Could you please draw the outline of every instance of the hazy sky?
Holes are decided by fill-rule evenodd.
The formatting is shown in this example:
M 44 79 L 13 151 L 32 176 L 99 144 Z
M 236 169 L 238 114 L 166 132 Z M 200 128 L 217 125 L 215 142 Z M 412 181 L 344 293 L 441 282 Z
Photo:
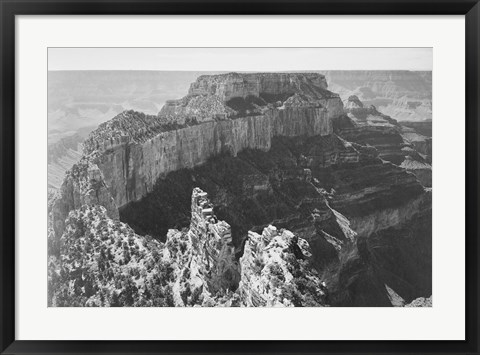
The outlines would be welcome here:
M 305 70 L 432 70 L 433 59 L 432 54 L 432 48 L 48 48 L 48 70 L 179 70 L 202 71 L 282 71 Z

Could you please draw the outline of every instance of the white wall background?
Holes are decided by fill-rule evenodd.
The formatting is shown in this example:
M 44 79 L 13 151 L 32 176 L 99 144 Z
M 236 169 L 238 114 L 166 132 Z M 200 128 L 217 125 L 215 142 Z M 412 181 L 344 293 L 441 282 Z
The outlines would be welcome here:
M 340 339 L 464 339 L 464 246 L 465 111 L 464 106 L 464 17 L 420 16 L 374 16 L 244 17 L 75 17 L 17 16 L 16 157 L 17 190 L 16 219 L 16 337 L 23 340 L 32 339 Z M 205 308 L 185 309 L 163 308 L 148 309 L 118 308 L 91 309 L 81 308 L 47 308 L 47 101 L 47 47 L 220 47 L 227 46 L 250 47 L 433 47 L 433 53 L 433 298 L 434 307 L 421 309 L 345 308 L 273 309 L 215 309 Z M 302 62 L 309 59 L 299 54 L 291 61 Z M 274 59 L 265 68 L 276 68 Z M 116 67 L 112 61 L 106 69 Z

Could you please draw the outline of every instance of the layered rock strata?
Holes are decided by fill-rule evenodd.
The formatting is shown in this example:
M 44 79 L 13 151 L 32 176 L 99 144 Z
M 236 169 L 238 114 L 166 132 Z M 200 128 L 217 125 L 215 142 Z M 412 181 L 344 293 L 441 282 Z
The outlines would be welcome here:
M 170 226 L 184 226 L 189 224 L 190 197 L 186 191 L 197 186 L 210 192 L 211 199 L 216 206 L 216 214 L 231 224 L 233 242 L 239 248 L 248 230 L 260 231 L 269 224 L 287 228 L 310 243 L 315 252 L 313 257 L 320 264 L 336 253 L 333 249 L 337 249 L 352 239 L 351 235 L 356 233 L 355 228 L 363 235 L 367 236 L 374 232 L 402 223 L 419 211 L 419 202 L 426 193 L 416 177 L 398 166 L 381 160 L 376 149 L 348 142 L 336 135 L 296 138 L 278 137 L 274 139 L 270 151 L 246 150 L 233 157 L 229 155 L 220 156 L 210 160 L 202 166 L 193 169 L 174 172 L 159 180 L 150 194 L 140 201 L 129 205 L 121 211 L 121 218 L 141 233 L 151 234 L 161 238 Z
M 247 73 L 245 74 L 233 73 L 217 75 L 207 75 L 201 76 L 190 86 L 189 95 L 213 95 L 218 96 L 221 100 L 226 102 L 233 98 L 245 98 L 249 96 L 266 97 L 271 96 L 292 95 L 295 93 L 301 93 L 317 95 L 319 91 L 327 89 L 328 85 L 324 75 L 313 73 Z
M 397 122 L 392 118 L 381 113 L 373 106 L 366 106 L 361 102 L 357 96 L 350 96 L 345 102 L 345 111 L 349 120 L 345 118 L 343 122 L 337 122 L 336 129 L 337 133 L 348 141 L 355 142 L 365 146 L 368 145 L 374 146 L 378 151 L 381 158 L 392 162 L 399 163 L 404 159 L 405 154 L 402 150 L 404 143 Z
M 340 136 L 348 141 L 357 143 L 363 146 L 373 146 L 379 152 L 379 157 L 402 167 L 416 175 L 424 186 L 431 187 L 432 139 L 420 134 L 412 128 L 398 124 L 398 122 L 390 117 L 380 112 L 373 106 L 366 106 L 358 97 L 353 95 L 348 98 L 344 104 L 346 116 L 340 116 L 334 120 L 334 131 Z
M 333 132 L 331 120 L 343 112 L 341 98 L 327 90 L 324 77 L 319 74 L 228 74 L 213 76 L 202 76 L 191 86 L 189 95 L 177 102 L 167 103 L 158 116 L 150 116 L 128 111 L 101 125 L 85 142 L 85 150 L 87 154 L 95 150 L 102 153 L 96 162 L 101 170 L 118 207 L 124 206 L 130 202 L 138 200 L 152 190 L 156 181 L 170 172 L 203 164 L 211 157 L 224 153 L 235 155 L 246 148 L 266 151 L 270 149 L 272 138 L 278 136 L 327 135 Z M 248 110 L 243 109 L 245 97 L 256 99 Z M 231 103 L 235 98 L 243 102 L 237 105 Z M 275 102 L 270 103 L 262 97 Z

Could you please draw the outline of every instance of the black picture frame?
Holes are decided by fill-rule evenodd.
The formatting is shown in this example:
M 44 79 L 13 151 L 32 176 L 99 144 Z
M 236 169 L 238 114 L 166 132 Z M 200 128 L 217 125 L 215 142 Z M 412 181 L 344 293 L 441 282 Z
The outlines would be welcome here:
M 1 26 L 1 141 L 0 150 L 1 168 L 0 183 L 1 187 L 0 206 L 1 211 L 0 318 L 0 350 L 2 354 L 81 354 L 130 353 L 134 354 L 161 353 L 203 354 L 218 353 L 246 354 L 261 353 L 319 353 L 341 353 L 424 354 L 428 353 L 463 354 L 479 353 L 479 266 L 477 257 L 480 253 L 478 238 L 478 203 L 479 113 L 479 81 L 480 5 L 477 0 L 313 0 L 242 1 L 192 0 L 117 0 L 80 0 L 76 1 L 58 0 L 1 0 L 0 6 Z M 228 14 L 246 15 L 259 14 L 296 14 L 411 15 L 465 15 L 466 61 L 466 217 L 466 341 L 23 341 L 15 340 L 15 130 L 15 15 L 135 15 L 150 14 L 193 14 L 197 15 Z M 445 326 L 455 327 L 445 318 Z

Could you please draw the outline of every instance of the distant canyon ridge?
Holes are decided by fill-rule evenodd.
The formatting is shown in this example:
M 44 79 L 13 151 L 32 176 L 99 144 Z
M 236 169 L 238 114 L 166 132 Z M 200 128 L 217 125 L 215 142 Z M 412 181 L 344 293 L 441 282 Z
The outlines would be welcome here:
M 49 71 L 48 76 L 48 178 L 49 188 L 55 190 L 61 185 L 64 173 L 81 157 L 81 145 L 90 132 L 97 128 L 99 124 L 106 122 L 125 110 L 132 110 L 151 115 L 158 114 L 167 101 L 182 97 L 196 79 L 202 75 L 216 74 L 219 72 L 143 71 Z M 417 127 L 424 122 L 431 127 L 430 122 L 432 115 L 432 71 L 318 71 L 325 75 L 329 90 L 339 94 L 343 101 L 354 94 L 366 105 L 373 105 L 381 112 L 401 122 L 413 122 Z

